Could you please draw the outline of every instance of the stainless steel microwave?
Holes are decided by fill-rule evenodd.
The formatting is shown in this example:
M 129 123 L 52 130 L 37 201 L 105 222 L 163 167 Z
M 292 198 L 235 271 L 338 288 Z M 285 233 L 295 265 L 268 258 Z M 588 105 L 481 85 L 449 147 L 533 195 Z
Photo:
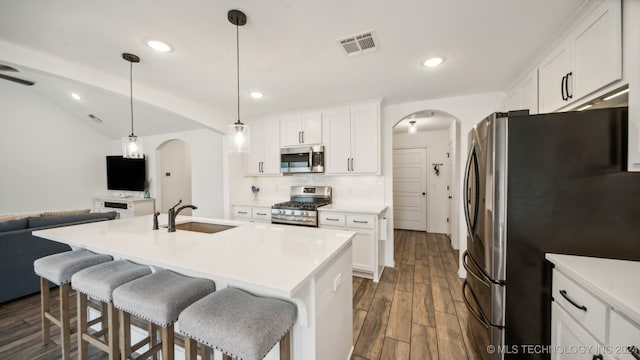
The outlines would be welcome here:
M 280 153 L 281 169 L 282 174 L 307 173 L 324 173 L 324 145 L 313 145 L 315 146 L 298 147 L 282 148 Z

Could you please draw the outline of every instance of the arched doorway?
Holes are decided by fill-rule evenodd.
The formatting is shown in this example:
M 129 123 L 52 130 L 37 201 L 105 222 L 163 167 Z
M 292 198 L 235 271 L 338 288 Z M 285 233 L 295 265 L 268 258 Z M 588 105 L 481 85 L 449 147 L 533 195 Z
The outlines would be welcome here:
M 181 199 L 183 204 L 191 204 L 192 200 L 192 192 L 191 145 L 181 140 L 173 139 L 164 142 L 157 147 L 156 152 L 156 175 L 158 190 L 158 200 L 161 212 L 165 213 Z M 191 209 L 186 209 L 180 214 L 191 215 Z
M 395 123 L 393 127 L 392 145 L 393 149 L 393 174 L 394 228 L 442 233 L 452 236 L 455 178 L 456 118 L 446 112 L 435 110 L 423 110 L 409 114 Z

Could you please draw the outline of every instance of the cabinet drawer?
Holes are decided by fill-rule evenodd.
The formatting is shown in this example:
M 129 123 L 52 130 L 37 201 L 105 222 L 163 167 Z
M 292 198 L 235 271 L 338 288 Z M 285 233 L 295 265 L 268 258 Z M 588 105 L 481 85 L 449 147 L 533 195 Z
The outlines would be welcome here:
M 234 206 L 234 218 L 239 219 L 250 219 L 252 215 L 252 211 L 251 207 L 236 206 L 235 208 Z
M 319 217 L 319 221 L 320 225 L 339 226 L 345 227 L 345 214 L 341 213 L 321 212 L 320 211 Z
M 606 323 L 607 309 L 606 305 L 576 282 L 555 269 L 553 271 L 553 299 L 564 309 L 581 325 L 595 337 L 599 342 L 604 343 L 605 339 L 605 327 L 601 325 Z
M 375 225 L 375 216 L 369 215 L 347 215 L 347 226 L 350 228 L 373 229 L 374 229 Z
M 610 311 L 610 340 L 609 344 L 613 346 L 612 350 L 614 358 L 620 360 L 636 360 L 631 353 L 625 353 L 631 351 L 630 347 L 635 347 L 635 349 L 640 349 L 640 324 L 635 323 L 627 319 L 615 311 Z
M 260 221 L 270 221 L 271 219 L 271 208 L 252 208 L 252 214 L 253 220 Z

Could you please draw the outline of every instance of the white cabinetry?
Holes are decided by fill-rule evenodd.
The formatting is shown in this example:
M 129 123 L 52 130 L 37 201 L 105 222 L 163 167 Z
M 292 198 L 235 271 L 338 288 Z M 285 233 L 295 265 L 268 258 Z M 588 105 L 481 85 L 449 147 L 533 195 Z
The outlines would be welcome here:
M 378 268 L 378 216 L 369 214 L 364 214 L 352 213 L 321 211 L 319 214 L 319 227 L 332 229 L 352 231 L 356 233 L 352 241 L 352 254 L 353 262 L 352 267 L 355 276 L 365 276 L 373 279 L 377 282 L 379 277 Z
M 324 122 L 325 156 L 325 174 L 380 174 L 380 136 L 379 103 L 371 103 L 352 107 L 329 110 L 323 113 Z
M 637 295 L 637 287 L 633 287 L 640 267 L 640 263 L 628 261 L 553 254 L 547 254 L 546 258 L 556 266 L 553 270 L 551 336 L 551 360 L 575 359 L 632 360 L 640 358 L 640 326 L 637 321 L 640 317 L 640 300 Z M 636 357 L 631 353 L 635 351 Z
M 539 65 L 539 110 L 543 113 L 555 111 L 621 78 L 622 74 L 622 39 L 621 4 L 620 0 L 605 0 L 588 14 L 585 18 L 569 35 L 562 44 L 553 50 Z
M 95 198 L 95 212 L 104 212 L 115 211 L 119 214 L 119 218 L 128 218 L 136 216 L 149 215 L 155 213 L 155 199 L 149 198 L 130 198 L 108 197 Z
M 280 133 L 279 128 L 279 123 L 277 119 L 264 119 L 250 124 L 252 130 L 253 136 L 251 136 L 251 153 L 246 156 L 246 175 L 252 176 L 271 175 L 280 175 L 279 146 Z
M 319 112 L 314 112 L 310 113 L 306 113 L 286 115 L 280 118 L 281 147 L 322 144 L 322 114 Z
M 523 78 L 507 96 L 506 101 L 505 108 L 507 111 L 516 110 L 529 110 L 530 114 L 538 114 L 538 72 L 536 68 Z
M 234 220 L 251 222 L 266 223 L 271 223 L 271 207 L 263 206 L 255 206 L 233 205 L 233 212 Z

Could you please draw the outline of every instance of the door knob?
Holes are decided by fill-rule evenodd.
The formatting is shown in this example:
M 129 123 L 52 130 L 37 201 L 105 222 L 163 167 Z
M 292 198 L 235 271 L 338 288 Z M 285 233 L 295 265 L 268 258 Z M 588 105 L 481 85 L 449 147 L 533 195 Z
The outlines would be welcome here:
M 426 196 L 426 192 L 422 192 L 423 197 L 425 194 Z
M 452 196 L 448 196 L 449 199 L 452 199 Z

